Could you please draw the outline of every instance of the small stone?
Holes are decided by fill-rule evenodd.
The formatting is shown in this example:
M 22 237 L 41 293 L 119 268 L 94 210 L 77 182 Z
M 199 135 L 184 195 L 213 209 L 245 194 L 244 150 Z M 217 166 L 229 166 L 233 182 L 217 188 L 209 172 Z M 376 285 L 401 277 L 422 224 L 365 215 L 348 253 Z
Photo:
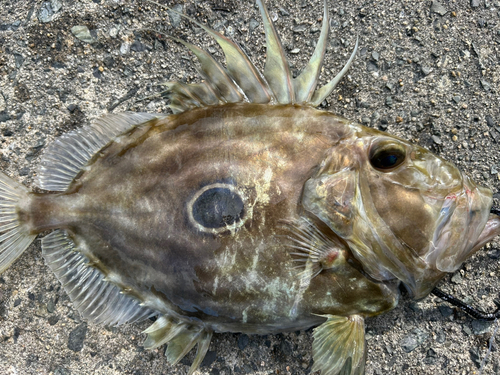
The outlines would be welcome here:
M 471 0 L 471 3 L 470 4 L 472 8 L 476 8 L 480 6 L 480 1 L 478 0 Z
M 487 321 L 473 320 L 471 324 L 472 326 L 472 332 L 476 335 L 480 335 L 489 332 L 493 322 Z
M 429 75 L 432 71 L 432 69 L 430 67 L 426 66 L 422 66 L 421 68 L 422 74 L 426 75 L 425 76 Z
M 172 5 L 172 10 L 167 10 L 167 12 L 169 16 L 171 25 L 176 28 L 179 27 L 180 23 L 181 23 L 182 17 L 181 15 L 183 10 L 183 6 L 181 4 L 177 4 L 173 6 Z
M 293 28 L 293 32 L 298 33 L 300 33 L 306 31 L 308 26 L 304 24 L 300 24 L 302 25 L 299 25 Z
M 90 44 L 95 42 L 95 41 L 90 32 L 90 31 L 87 26 L 79 25 L 71 28 L 71 31 L 74 36 L 82 41 Z
M 392 107 L 393 103 L 393 100 L 391 96 L 388 96 L 385 101 L 385 103 L 388 107 Z
M 443 143 L 442 142 L 439 136 L 433 135 L 431 137 L 434 143 L 439 145 Z
M 74 113 L 78 108 L 79 107 L 75 104 L 69 104 L 67 108 L 70 113 Z
M 75 329 L 70 332 L 68 340 L 68 348 L 74 352 L 78 352 L 82 350 L 83 348 L 85 338 L 87 330 L 87 324 L 85 323 L 81 323 L 83 324 L 78 325 Z
M 135 52 L 143 52 L 146 50 L 146 46 L 142 43 L 136 40 L 131 44 L 130 49 Z
M 462 328 L 462 329 L 464 332 L 465 333 L 470 336 L 471 334 L 472 336 L 472 332 L 470 328 L 466 325 L 465 324 Z
M 299 48 L 295 48 L 289 52 L 292 54 L 297 54 L 301 51 L 300 50 Z
M 119 28 L 117 27 L 113 27 L 109 30 L 109 34 L 111 38 L 115 38 L 117 37 L 119 32 Z
M 59 317 L 56 315 L 51 315 L 47 320 L 50 325 L 55 325 L 59 321 Z
M 442 316 L 446 318 L 452 315 L 453 313 L 453 309 L 446 305 L 439 305 L 438 308 Z
M 461 100 L 461 97 L 457 95 L 456 95 L 452 97 L 453 101 L 457 104 L 459 104 Z
M 402 339 L 401 343 L 402 349 L 408 353 L 414 350 L 428 339 L 429 334 L 426 332 L 418 328 L 416 328 L 407 336 Z
M 500 249 L 496 249 L 488 251 L 487 256 L 491 259 L 496 260 L 500 258 Z
M 470 356 L 471 359 L 478 369 L 481 367 L 481 363 L 482 361 L 480 355 L 479 349 L 476 347 L 469 350 Z
M 451 281 L 452 282 L 456 284 L 461 284 L 463 280 L 461 274 L 458 272 L 456 273 L 452 276 Z
M 247 346 L 249 343 L 249 336 L 245 334 L 240 334 L 240 335 L 238 338 L 238 347 L 240 350 L 244 350 Z
M 378 52 L 374 51 L 373 51 L 371 55 L 373 60 L 377 62 L 378 60 L 379 62 L 380 54 Z
M 492 127 L 496 125 L 496 123 L 492 116 L 488 115 L 486 117 L 486 121 L 488 126 Z
M 455 135 L 453 135 L 452 140 L 452 141 L 456 142 L 458 139 L 459 138 Z
M 261 23 L 253 18 L 251 19 L 250 19 L 249 23 L 249 27 L 251 31 L 255 30 L 260 24 Z
M 481 28 L 483 28 L 487 26 L 487 21 L 484 19 L 479 19 L 478 22 L 478 26 Z
M 498 170 L 497 170 L 495 165 L 492 165 L 490 169 L 490 174 L 494 175 L 498 174 Z
M 50 2 L 47 2 L 43 3 L 38 14 L 38 19 L 43 23 L 47 23 L 51 21 L 52 21 L 54 13 Z
M 433 1 L 431 5 L 431 12 L 437 13 L 438 14 L 442 16 L 444 16 L 447 12 L 446 8 L 439 2 L 437 1 Z
M 446 341 L 446 335 L 443 330 L 441 330 L 436 333 L 436 340 L 437 342 L 442 344 L 443 343 Z
M 491 86 L 490 83 L 485 80 L 480 80 L 482 86 L 485 91 L 489 91 L 491 90 Z
M 54 313 L 55 309 L 55 304 L 53 300 L 51 299 L 50 299 L 47 304 L 47 312 L 52 313 Z
M 130 43 L 126 42 L 125 42 L 121 44 L 120 49 L 120 53 L 123 55 L 125 55 L 129 53 L 130 51 Z

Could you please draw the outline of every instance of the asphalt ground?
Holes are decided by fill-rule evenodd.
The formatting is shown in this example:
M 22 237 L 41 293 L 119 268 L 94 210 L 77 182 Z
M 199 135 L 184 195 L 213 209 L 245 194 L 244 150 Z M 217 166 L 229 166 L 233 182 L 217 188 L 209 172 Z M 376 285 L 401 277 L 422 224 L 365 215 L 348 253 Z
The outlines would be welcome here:
M 500 2 L 479 0 L 403 1 L 329 1 L 332 29 L 322 78 L 324 82 L 343 67 L 359 35 L 360 51 L 349 73 L 324 105 L 325 109 L 420 144 L 452 161 L 478 182 L 500 193 L 499 144 L 500 140 L 499 81 Z M 168 113 L 167 101 L 153 96 L 161 91 L 160 83 L 171 80 L 191 82 L 199 79 L 191 61 L 193 57 L 181 46 L 157 35 L 161 32 L 184 38 L 223 58 L 217 44 L 196 26 L 148 2 L 113 0 L 50 1 L 0 0 L 0 170 L 31 188 L 42 151 L 57 137 L 107 113 L 127 110 Z M 151 351 L 143 350 L 145 323 L 110 329 L 83 322 L 42 258 L 38 239 L 0 279 L 0 374 L 186 374 L 194 353 L 174 367 L 165 362 L 164 347 Z M 497 325 L 477 322 L 432 296 L 417 302 L 403 296 L 399 306 L 389 313 L 367 320 L 368 356 L 366 374 L 500 374 L 499 335 L 493 336 Z M 276 335 L 250 336 L 235 334 L 215 334 L 200 374 L 310 374 L 312 331 Z M 177 8 L 238 41 L 261 69 L 265 58 L 264 35 L 258 10 L 253 1 L 176 1 Z M 292 72 L 296 75 L 309 59 L 319 35 L 322 1 L 271 1 L 268 6 L 292 66 Z M 455 275 L 445 278 L 439 287 L 485 310 L 494 310 L 493 300 L 500 296 L 498 239 L 472 257 Z M 86 26 L 91 34 L 80 41 L 71 30 L 76 26 Z

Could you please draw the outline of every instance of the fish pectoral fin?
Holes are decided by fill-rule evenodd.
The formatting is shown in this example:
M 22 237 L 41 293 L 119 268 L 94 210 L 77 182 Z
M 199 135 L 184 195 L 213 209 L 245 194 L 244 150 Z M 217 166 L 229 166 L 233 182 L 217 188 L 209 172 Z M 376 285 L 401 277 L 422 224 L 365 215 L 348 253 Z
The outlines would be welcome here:
M 87 258 L 79 252 L 66 230 L 56 230 L 42 239 L 42 254 L 47 264 L 60 282 L 76 308 L 83 318 L 94 323 L 113 326 L 141 321 L 158 314 L 154 311 L 140 304 L 139 301 L 123 292 L 119 287 L 106 280 L 103 274 L 97 269 L 90 266 Z
M 173 318 L 166 316 L 161 316 L 154 324 L 144 331 L 148 336 L 144 343 L 145 349 L 152 349 L 166 343 L 168 344 L 166 352 L 167 361 L 174 365 L 177 363 L 198 343 L 196 356 L 189 370 L 188 375 L 192 375 L 200 365 L 208 350 L 212 335 L 212 332 L 203 327 L 183 322 L 176 322 Z
M 328 315 L 321 315 L 328 320 L 315 329 L 313 335 L 314 339 L 312 347 L 314 364 L 311 372 L 321 371 L 321 375 L 363 375 L 365 366 L 365 354 L 364 318 L 358 315 L 354 315 L 347 317 Z

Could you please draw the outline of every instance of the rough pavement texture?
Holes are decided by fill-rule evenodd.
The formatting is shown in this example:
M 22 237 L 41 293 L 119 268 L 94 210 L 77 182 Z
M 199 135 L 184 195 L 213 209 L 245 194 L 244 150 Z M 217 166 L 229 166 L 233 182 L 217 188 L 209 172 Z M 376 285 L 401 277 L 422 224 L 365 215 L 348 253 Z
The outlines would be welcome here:
M 347 59 L 359 34 L 361 50 L 349 73 L 326 104 L 328 110 L 423 145 L 455 163 L 480 183 L 500 192 L 500 143 L 499 81 L 500 1 L 473 0 L 409 1 L 329 0 L 332 28 L 323 77 L 332 77 Z M 150 3 L 137 0 L 54 0 L 50 1 L 2 0 L 0 10 L 0 169 L 31 188 L 40 153 L 56 137 L 108 112 L 129 110 L 168 112 L 164 99 L 141 100 L 161 91 L 159 84 L 168 80 L 192 81 L 198 79 L 188 52 L 177 44 L 143 30 L 150 29 L 186 38 L 221 57 L 220 48 L 195 25 Z M 164 348 L 146 352 L 141 345 L 147 323 L 109 329 L 82 322 L 58 282 L 44 264 L 38 240 L 0 279 L 0 374 L 186 374 L 193 353 L 175 367 L 165 363 Z M 476 322 L 432 296 L 416 303 L 405 297 L 394 311 L 367 321 L 367 374 L 477 374 L 496 325 Z M 201 374 L 310 374 L 312 330 L 278 335 L 258 336 L 215 334 Z M 263 28 L 254 1 L 219 0 L 209 1 L 178 0 L 169 4 L 237 40 L 261 68 L 265 54 Z M 308 60 L 319 34 L 322 5 L 320 0 L 281 0 L 268 3 L 295 75 Z M 493 299 L 500 295 L 498 239 L 470 259 L 458 272 L 442 281 L 441 288 L 486 310 L 494 309 Z M 500 374 L 499 334 L 481 374 Z

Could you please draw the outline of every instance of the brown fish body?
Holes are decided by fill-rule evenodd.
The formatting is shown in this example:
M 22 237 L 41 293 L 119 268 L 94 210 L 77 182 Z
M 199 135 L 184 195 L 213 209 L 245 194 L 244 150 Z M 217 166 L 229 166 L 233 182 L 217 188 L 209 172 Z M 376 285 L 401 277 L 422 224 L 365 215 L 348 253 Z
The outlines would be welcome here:
M 290 254 L 285 223 L 295 221 L 305 214 L 300 207 L 302 188 L 321 163 L 344 138 L 352 136 L 355 125 L 349 125 L 345 119 L 307 107 L 250 105 L 246 104 L 207 108 L 150 121 L 108 146 L 63 195 L 38 195 L 29 211 L 35 214 L 32 224 L 37 232 L 49 227 L 68 229 L 78 247 L 109 279 L 148 306 L 164 313 L 174 313 L 186 319 L 200 319 L 215 330 L 260 333 L 306 328 L 324 320 L 314 314 L 350 315 L 354 314 L 373 315 L 393 308 L 398 301 L 394 283 L 378 283 L 367 279 L 353 262 L 314 278 L 305 291 Z M 208 186 L 234 186 L 245 205 L 235 226 L 228 225 L 210 229 L 198 227 L 189 216 L 189 203 L 198 192 Z M 36 212 L 45 213 L 37 218 Z

